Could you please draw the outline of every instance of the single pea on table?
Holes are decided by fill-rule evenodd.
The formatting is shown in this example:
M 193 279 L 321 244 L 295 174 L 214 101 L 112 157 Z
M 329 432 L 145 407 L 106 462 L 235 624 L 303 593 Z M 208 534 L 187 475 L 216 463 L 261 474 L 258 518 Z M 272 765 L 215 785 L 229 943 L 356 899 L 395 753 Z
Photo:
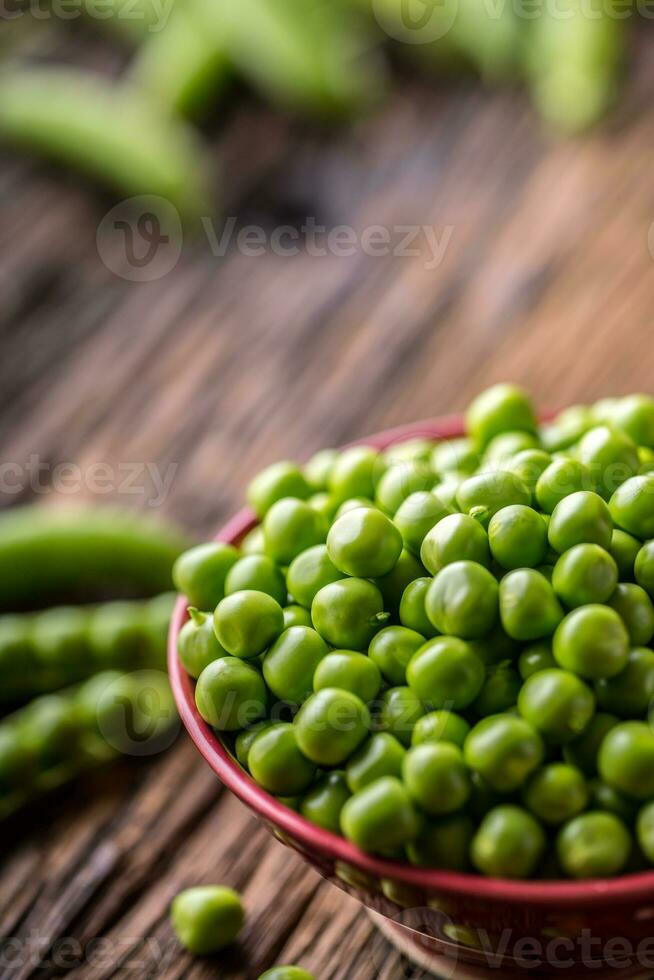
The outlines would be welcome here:
M 516 385 L 500 384 L 477 397 L 466 414 L 466 436 L 451 441 L 411 440 L 380 451 L 370 446 L 321 451 L 303 467 L 288 461 L 272 465 L 252 481 L 247 495 L 260 523 L 240 548 L 222 543 L 200 545 L 178 559 L 174 578 L 192 610 L 178 640 L 181 663 L 195 681 L 197 710 L 259 784 L 314 823 L 371 853 L 429 868 L 445 868 L 505 878 L 604 878 L 654 866 L 654 648 L 654 399 L 639 394 L 566 411 L 542 426 L 528 395 Z

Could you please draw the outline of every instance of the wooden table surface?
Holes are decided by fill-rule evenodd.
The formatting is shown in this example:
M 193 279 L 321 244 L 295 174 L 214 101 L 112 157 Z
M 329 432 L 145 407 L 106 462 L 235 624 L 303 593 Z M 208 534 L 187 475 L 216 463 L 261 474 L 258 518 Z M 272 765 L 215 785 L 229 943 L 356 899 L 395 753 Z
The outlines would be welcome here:
M 26 466 L 35 458 L 52 474 L 57 464 L 75 462 L 87 474 L 96 462 L 150 464 L 173 479 L 157 510 L 206 537 L 238 506 L 248 477 L 269 460 L 303 456 L 389 425 L 461 409 L 478 389 L 502 378 L 527 384 L 543 407 L 636 390 L 654 391 L 654 106 L 654 61 L 648 36 L 640 42 L 621 110 L 601 130 L 584 139 L 558 143 L 543 134 L 519 92 L 489 93 L 470 83 L 447 87 L 407 77 L 381 113 L 341 133 L 312 132 L 248 102 L 219 121 L 211 145 L 223 157 L 223 214 L 271 232 L 280 225 L 301 226 L 308 217 L 325 226 L 386 227 L 395 246 L 405 225 L 432 226 L 445 251 L 437 265 L 422 233 L 414 255 L 278 255 L 247 256 L 232 246 L 223 257 L 213 256 L 204 239 L 189 243 L 174 270 L 154 282 L 136 283 L 110 272 L 96 251 L 96 227 L 111 203 L 41 166 L 4 155 L 0 171 L 0 442 L 3 460 Z M 300 962 L 321 980 L 393 980 L 420 976 L 379 938 L 361 906 L 330 886 L 267 834 L 218 783 L 184 734 L 170 751 L 155 760 L 125 763 L 36 807 L 5 831 L 0 877 L 0 933 L 13 938 L 1 968 L 21 980 L 34 976 L 251 979 L 276 962 Z M 167 918 L 168 902 L 181 887 L 204 881 L 229 883 L 244 892 L 249 921 L 237 950 L 219 961 L 190 959 L 173 940 Z M 118 487 L 106 498 L 87 487 L 77 496 L 147 508 L 154 495 Z M 27 483 L 21 492 L 1 495 L 5 505 L 35 496 Z

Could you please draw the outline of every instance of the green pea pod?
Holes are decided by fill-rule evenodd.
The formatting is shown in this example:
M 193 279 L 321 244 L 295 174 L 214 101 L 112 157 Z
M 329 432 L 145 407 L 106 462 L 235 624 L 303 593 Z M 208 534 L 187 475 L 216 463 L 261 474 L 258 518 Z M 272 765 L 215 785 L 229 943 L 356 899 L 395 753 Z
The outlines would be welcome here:
M 80 685 L 58 693 L 42 696 L 0 721 L 0 819 L 5 818 L 40 796 L 71 781 L 82 773 L 114 759 L 122 754 L 140 756 L 162 751 L 173 739 L 176 720 L 173 698 L 164 672 L 148 671 L 126 674 L 107 670 Z
M 171 111 L 195 118 L 202 116 L 223 93 L 230 81 L 232 70 L 222 44 L 214 33 L 206 30 L 192 2 L 177 4 L 171 12 L 169 21 L 165 29 L 151 33 L 141 46 L 131 69 L 131 80 L 155 99 L 158 104 Z
M 343 115 L 358 111 L 377 100 L 385 88 L 385 73 L 379 59 L 372 54 L 370 34 L 348 5 L 338 0 L 224 0 L 194 0 L 208 30 L 225 50 L 231 62 L 265 97 L 283 108 L 326 116 Z
M 108 670 L 165 669 L 167 632 L 175 597 L 174 593 L 166 593 L 149 600 L 107 602 L 97 606 L 59 607 L 32 614 L 16 614 L 0 616 L 0 704 L 15 704 L 84 680 L 98 671 Z
M 23 150 L 36 153 L 77 169 L 125 196 L 146 194 L 162 197 L 186 216 L 193 217 L 202 213 L 208 197 L 202 147 L 194 133 L 184 123 L 169 116 L 151 99 L 127 86 L 118 86 L 86 72 L 67 68 L 9 69 L 0 76 L 0 141 Z
M 612 104 L 617 95 L 621 69 L 625 54 L 625 22 L 612 14 L 611 10 L 603 0 L 593 0 L 590 10 L 581 0 L 562 0 L 553 17 L 546 5 L 532 25 L 527 52 L 527 66 L 531 81 L 533 98 L 545 119 L 559 129 L 572 132 L 582 130 L 598 121 Z
M 77 509 L 25 506 L 0 513 L 0 611 L 13 611 L 41 606 L 60 601 L 96 600 L 104 595 L 151 595 L 171 588 L 173 561 L 190 545 L 182 534 L 169 526 L 138 515 L 107 509 Z

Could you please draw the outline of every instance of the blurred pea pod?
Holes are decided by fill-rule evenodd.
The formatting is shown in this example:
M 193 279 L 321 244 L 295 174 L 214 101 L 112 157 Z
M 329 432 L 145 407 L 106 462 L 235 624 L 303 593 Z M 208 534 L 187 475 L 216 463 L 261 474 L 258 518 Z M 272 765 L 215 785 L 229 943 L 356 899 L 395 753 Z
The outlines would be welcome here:
M 165 669 L 167 633 L 175 597 L 171 592 L 149 600 L 108 602 L 97 606 L 59 607 L 32 614 L 17 614 L 0 616 L 0 704 L 12 704 L 27 701 L 39 695 L 58 690 L 107 669 L 134 670 L 138 668 Z
M 177 715 L 166 675 L 160 671 L 139 671 L 129 674 L 106 671 L 75 687 L 39 698 L 0 721 L 0 818 L 5 818 L 39 796 L 68 783 L 81 774 L 123 754 L 138 756 L 154 754 L 168 747 L 175 736 Z
M 159 196 L 170 202 L 185 216 L 194 217 L 206 211 L 209 194 L 203 148 L 197 136 L 185 123 L 170 116 L 146 95 L 127 86 L 118 86 L 84 71 L 60 67 L 35 68 L 6 69 L 0 75 L 0 141 L 71 166 L 126 196 L 145 194 Z
M 535 103 L 544 117 L 558 129 L 571 132 L 582 130 L 599 120 L 616 99 L 625 52 L 625 21 L 618 16 L 609 0 L 560 0 L 553 11 L 545 4 L 538 18 L 531 23 L 526 59 Z
M 222 42 L 216 36 L 215 32 L 208 30 L 194 0 L 177 0 L 164 29 L 150 34 L 139 48 L 129 74 L 132 81 L 156 100 L 163 108 L 193 118 L 199 117 L 214 105 L 227 88 L 233 73 Z
M 236 71 L 241 74 L 268 99 L 282 108 L 330 117 L 357 112 L 378 100 L 386 88 L 386 75 L 383 63 L 373 50 L 370 32 L 346 0 L 230 0 L 192 0 L 207 33 L 226 54 Z

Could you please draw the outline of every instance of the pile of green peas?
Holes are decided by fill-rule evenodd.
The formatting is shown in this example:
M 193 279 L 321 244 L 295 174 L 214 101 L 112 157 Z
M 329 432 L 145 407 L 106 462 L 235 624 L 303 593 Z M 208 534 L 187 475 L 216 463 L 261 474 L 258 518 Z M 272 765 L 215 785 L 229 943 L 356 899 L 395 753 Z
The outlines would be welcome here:
M 196 681 L 196 707 L 259 785 L 316 824 L 353 842 L 364 851 L 423 867 L 467 871 L 508 878 L 606 878 L 654 864 L 654 398 L 636 395 L 570 408 L 541 426 L 528 395 L 515 385 L 499 384 L 478 396 L 466 411 L 466 437 L 445 442 L 413 438 L 381 452 L 367 445 L 316 454 L 303 468 L 287 461 L 270 466 L 251 482 L 246 496 L 259 521 L 237 549 L 223 542 L 198 546 L 178 559 L 173 577 L 193 608 L 179 638 L 180 661 Z

